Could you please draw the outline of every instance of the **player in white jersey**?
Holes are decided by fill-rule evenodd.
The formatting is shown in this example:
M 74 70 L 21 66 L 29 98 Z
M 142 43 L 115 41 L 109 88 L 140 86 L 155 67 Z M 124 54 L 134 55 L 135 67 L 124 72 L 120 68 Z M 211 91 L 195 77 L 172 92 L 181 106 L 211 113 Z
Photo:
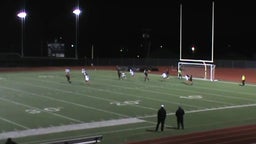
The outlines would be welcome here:
M 81 73 L 83 74 L 85 81 L 85 82 L 89 82 L 90 78 L 89 80 L 89 75 L 88 74 L 84 68 L 82 68 Z
M 70 76 L 71 78 L 70 74 L 70 70 L 71 72 L 70 68 L 66 68 L 65 71 L 65 75 L 67 79 L 68 82 L 71 83 L 71 81 L 70 78 L 71 80 Z
M 129 70 L 131 76 L 134 77 L 135 75 L 134 71 L 131 69 L 130 68 L 130 72 Z
M 121 79 L 123 79 L 121 80 L 126 79 L 126 75 L 125 72 L 121 72 Z
M 163 79 L 167 79 L 167 74 L 166 73 L 162 73 L 162 75 L 161 75 Z

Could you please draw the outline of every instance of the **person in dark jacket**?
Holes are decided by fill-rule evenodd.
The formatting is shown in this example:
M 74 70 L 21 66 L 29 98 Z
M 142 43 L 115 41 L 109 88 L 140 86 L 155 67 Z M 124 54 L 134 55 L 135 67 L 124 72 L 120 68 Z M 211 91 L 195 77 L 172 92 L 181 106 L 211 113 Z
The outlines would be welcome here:
M 15 142 L 10 138 L 9 137 L 5 143 L 6 144 L 18 144 Z
M 183 118 L 185 114 L 185 113 L 182 107 L 179 106 L 178 109 L 177 109 L 175 114 L 177 119 L 177 129 L 180 129 L 180 126 L 183 130 L 184 128 L 184 118 Z
M 161 104 L 161 108 L 158 110 L 157 117 L 157 123 L 155 131 L 158 131 L 159 126 L 161 123 L 161 131 L 165 130 L 164 129 L 164 127 L 166 116 L 166 111 L 163 104 L 162 106 Z

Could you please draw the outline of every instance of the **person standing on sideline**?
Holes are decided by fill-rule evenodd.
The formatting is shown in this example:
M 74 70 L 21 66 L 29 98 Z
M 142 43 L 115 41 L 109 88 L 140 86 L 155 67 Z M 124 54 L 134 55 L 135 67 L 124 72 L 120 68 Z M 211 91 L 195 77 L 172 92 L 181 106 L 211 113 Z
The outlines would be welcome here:
M 246 79 L 245 75 L 242 75 L 242 79 L 241 77 L 242 82 L 241 86 L 244 86 L 245 85 L 245 81 Z
M 157 117 L 157 123 L 155 131 L 158 131 L 159 126 L 161 123 L 161 131 L 164 131 L 164 127 L 166 116 L 166 111 L 163 104 L 162 106 L 161 104 L 161 108 L 158 110 Z
M 6 140 L 5 144 L 18 144 L 11 139 L 12 138 L 7 138 L 7 142 Z
M 70 68 L 66 68 L 65 71 L 65 75 L 67 79 L 68 82 L 71 83 L 70 76 Z
M 148 73 L 148 69 L 145 69 L 144 72 L 144 81 L 148 80 L 149 81 Z
M 184 128 L 184 119 L 183 118 L 185 114 L 184 110 L 179 106 L 178 109 L 177 109 L 175 114 L 177 119 L 177 129 L 180 129 L 180 126 L 183 130 Z

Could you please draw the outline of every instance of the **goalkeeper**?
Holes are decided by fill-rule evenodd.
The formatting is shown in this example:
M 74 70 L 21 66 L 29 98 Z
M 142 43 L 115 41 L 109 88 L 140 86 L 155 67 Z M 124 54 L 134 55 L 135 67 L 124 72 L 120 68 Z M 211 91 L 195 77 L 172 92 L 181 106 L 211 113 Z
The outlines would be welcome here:
M 182 79 L 182 72 L 181 68 L 178 68 L 178 79 Z

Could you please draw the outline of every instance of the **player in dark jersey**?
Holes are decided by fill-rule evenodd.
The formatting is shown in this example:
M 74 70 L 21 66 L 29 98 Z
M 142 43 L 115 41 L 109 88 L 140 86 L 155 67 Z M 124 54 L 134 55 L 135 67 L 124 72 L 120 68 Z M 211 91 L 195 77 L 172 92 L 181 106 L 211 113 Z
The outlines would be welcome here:
M 149 81 L 148 73 L 149 71 L 150 70 L 146 69 L 144 71 L 144 81 L 148 81 L 147 80 Z
M 67 79 L 68 82 L 71 83 L 71 81 L 70 78 L 71 80 L 70 76 L 71 78 L 70 73 L 70 68 L 66 68 L 65 71 L 65 75 Z

